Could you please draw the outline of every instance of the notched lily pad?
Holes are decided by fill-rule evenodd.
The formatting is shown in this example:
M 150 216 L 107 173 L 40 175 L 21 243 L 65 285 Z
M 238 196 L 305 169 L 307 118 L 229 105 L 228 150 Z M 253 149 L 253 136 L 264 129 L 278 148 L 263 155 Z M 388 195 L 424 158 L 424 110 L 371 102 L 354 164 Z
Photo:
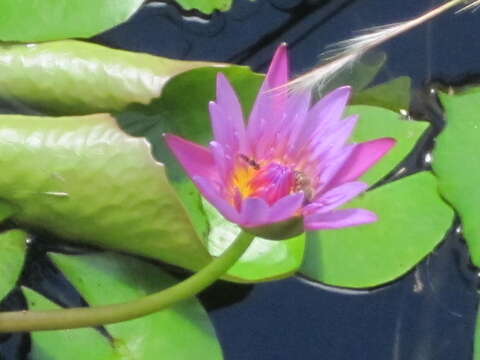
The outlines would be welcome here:
M 184 360 L 197 359 L 223 360 L 222 352 L 213 328 L 205 311 L 196 299 L 193 298 L 156 313 L 129 321 L 104 326 L 114 340 L 113 344 L 118 352 L 128 359 L 157 360 L 160 354 L 162 358 Z M 131 257 L 110 253 L 72 256 L 57 254 L 50 254 L 51 258 L 88 303 L 93 306 L 127 302 L 174 285 L 177 281 L 152 264 Z
M 17 223 L 46 229 L 67 240 L 151 257 L 195 271 L 208 263 L 211 259 L 182 204 L 167 179 L 163 165 L 152 158 L 150 147 L 144 139 L 132 137 L 121 131 L 110 116 L 100 114 L 80 117 L 35 117 L 8 115 L 0 116 L 0 162 L 3 168 L 9 169 L 0 180 L 0 197 L 10 202 L 19 209 L 12 217 Z
M 480 116 L 480 93 L 474 89 L 470 89 L 467 94 L 451 95 L 440 94 L 440 98 L 446 112 L 446 127 L 438 137 L 434 151 L 432 165 L 439 182 L 439 191 L 445 198 L 459 213 L 462 223 L 464 236 L 468 244 L 472 260 L 476 266 L 480 266 L 480 223 L 479 219 L 480 207 Z
M 350 228 L 310 233 L 308 237 L 305 259 L 300 272 L 308 277 L 330 285 L 351 288 L 364 288 L 378 286 L 396 279 L 410 270 L 439 244 L 452 223 L 454 214 L 450 207 L 442 201 L 437 192 L 436 178 L 429 172 L 422 172 L 385 185 L 370 192 L 348 204 L 349 208 L 365 208 L 377 213 L 380 219 L 376 223 Z

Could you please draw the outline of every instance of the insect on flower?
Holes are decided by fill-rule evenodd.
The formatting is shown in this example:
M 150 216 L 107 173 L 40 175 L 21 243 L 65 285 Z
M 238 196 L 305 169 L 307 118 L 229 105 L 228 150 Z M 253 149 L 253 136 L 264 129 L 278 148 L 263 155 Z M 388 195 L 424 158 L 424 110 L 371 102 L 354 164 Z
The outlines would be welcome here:
M 296 233 L 303 230 L 330 229 L 358 225 L 376 221 L 376 214 L 364 209 L 336 209 L 367 189 L 367 184 L 356 180 L 384 156 L 396 142 L 392 138 L 383 138 L 357 144 L 347 142 L 358 120 L 357 115 L 342 118 L 351 91 L 349 87 L 338 88 L 310 107 L 310 93 L 288 93 L 282 86 L 288 82 L 288 62 L 286 45 L 281 45 L 277 50 L 246 125 L 238 99 L 228 80 L 220 73 L 217 79 L 217 100 L 209 103 L 214 139 L 207 148 L 171 134 L 166 135 L 167 144 L 207 200 L 212 204 L 229 220 L 256 234 L 272 238 L 284 238 L 294 235 L 284 226 L 280 226 L 282 234 L 267 229 L 274 229 L 276 224 L 290 224 Z

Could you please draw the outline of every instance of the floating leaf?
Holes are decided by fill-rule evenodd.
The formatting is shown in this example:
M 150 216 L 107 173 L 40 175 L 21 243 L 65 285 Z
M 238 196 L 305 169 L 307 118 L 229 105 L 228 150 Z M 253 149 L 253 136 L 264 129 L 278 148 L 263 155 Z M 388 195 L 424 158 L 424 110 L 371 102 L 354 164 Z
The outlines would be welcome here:
M 105 326 L 106 330 L 113 338 L 116 349 L 128 359 L 157 360 L 160 354 L 162 358 L 183 360 L 198 359 L 218 360 L 223 358 L 221 349 L 212 326 L 206 313 L 197 300 L 193 298 L 156 313 L 130 321 L 113 324 Z M 103 305 L 126 302 L 174 285 L 177 281 L 172 278 L 153 265 L 134 258 L 111 253 L 103 253 L 90 255 L 71 256 L 56 254 L 50 254 L 51 258 L 90 305 Z
M 185 10 L 189 10 L 196 9 L 206 14 L 210 14 L 216 10 L 223 11 L 227 11 L 231 8 L 232 0 L 176 0 Z
M 401 110 L 408 110 L 410 106 L 411 80 L 409 77 L 403 76 L 394 79 L 390 81 L 364 90 L 356 94 L 352 99 L 351 104 L 359 104 L 383 107 L 397 112 Z
M 190 269 L 199 269 L 210 261 L 210 257 L 175 192 L 165 176 L 164 166 L 153 159 L 145 139 L 133 138 L 120 130 L 113 119 L 107 115 L 95 115 L 80 117 L 62 117 L 58 118 L 3 115 L 0 119 L 0 160 L 3 168 L 8 169 L 0 179 L 0 197 L 9 201 L 19 209 L 13 218 L 19 223 L 46 229 L 69 240 L 152 257 Z
M 59 330 L 51 331 L 40 331 L 31 333 L 32 343 L 32 348 L 29 359 L 34 360 L 63 360 L 67 358 L 70 360 L 82 360 L 86 359 L 93 360 L 109 360 L 122 359 L 115 350 L 111 342 L 97 330 L 92 328 L 82 328 L 80 329 Z M 62 308 L 33 290 L 26 288 L 22 288 L 23 292 L 27 300 L 29 310 L 43 310 L 57 309 Z
M 0 234 L 0 272 L 2 275 L 0 283 L 0 299 L 3 299 L 15 286 L 23 268 L 26 251 L 26 244 L 27 234 L 19 230 L 12 230 Z
M 70 0 L 66 1 L 46 0 L 39 1 L 21 0 L 1 0 L 0 5 L 0 12 L 2 21 L 0 21 L 0 41 L 17 41 L 24 42 L 43 41 L 70 38 L 87 38 L 113 27 L 127 20 L 142 4 L 144 0 L 124 0 L 120 1 L 112 0 Z
M 480 267 L 480 189 L 479 185 L 480 179 L 480 149 L 479 145 L 480 137 L 480 120 L 478 116 L 480 109 L 480 93 L 471 90 L 470 93 L 450 96 L 442 94 L 441 100 L 446 112 L 447 125 L 436 141 L 433 158 L 433 168 L 438 178 L 440 192 L 459 213 L 462 223 L 464 235 L 469 247 L 473 263 Z
M 348 208 L 366 208 L 378 214 L 379 219 L 376 223 L 349 228 L 310 233 L 308 238 L 305 259 L 300 271 L 307 276 L 330 285 L 353 288 L 361 288 L 377 286 L 396 279 L 411 269 L 438 245 L 453 222 L 453 211 L 442 201 L 436 190 L 437 185 L 435 177 L 428 172 L 422 172 L 380 187 L 349 203 Z
M 348 107 L 348 114 L 360 114 L 360 120 L 352 138 L 356 142 L 361 142 L 383 137 L 390 137 L 395 138 L 397 142 L 393 149 L 377 164 L 362 177 L 362 180 L 370 184 L 374 184 L 385 176 L 395 168 L 414 148 L 418 141 L 428 128 L 430 124 L 424 122 L 403 119 L 400 114 L 394 112 L 383 108 L 363 105 L 357 105 Z
M 112 112 L 121 110 L 131 103 L 147 104 L 160 95 L 165 84 L 175 75 L 196 68 L 206 66 L 228 66 L 224 64 L 175 60 L 150 55 L 118 50 L 86 42 L 70 40 L 36 44 L 22 45 L 0 44 L 0 96 L 15 102 L 24 104 L 27 108 L 18 108 L 22 112 L 30 113 L 37 111 L 53 115 L 78 115 L 101 112 Z

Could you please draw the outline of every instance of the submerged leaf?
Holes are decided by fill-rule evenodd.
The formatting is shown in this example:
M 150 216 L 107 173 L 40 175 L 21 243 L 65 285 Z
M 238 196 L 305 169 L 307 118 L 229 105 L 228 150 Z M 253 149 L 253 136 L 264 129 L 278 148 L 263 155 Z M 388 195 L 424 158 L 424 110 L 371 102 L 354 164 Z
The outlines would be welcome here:
M 104 326 L 112 337 L 115 348 L 126 359 L 156 360 L 160 358 L 184 360 L 199 359 L 219 360 L 223 358 L 221 349 L 212 326 L 205 311 L 196 299 L 192 298 L 156 313 L 129 321 Z M 177 281 L 153 265 L 134 258 L 110 253 L 102 253 L 90 255 L 70 256 L 58 254 L 50 254 L 51 258 L 88 303 L 95 306 L 127 302 L 174 285 Z

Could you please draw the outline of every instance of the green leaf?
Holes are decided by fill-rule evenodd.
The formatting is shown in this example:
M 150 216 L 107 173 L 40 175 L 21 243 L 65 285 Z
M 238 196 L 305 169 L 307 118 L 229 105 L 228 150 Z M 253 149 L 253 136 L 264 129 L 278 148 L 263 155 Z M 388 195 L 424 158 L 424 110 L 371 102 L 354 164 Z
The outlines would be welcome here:
M 19 230 L 12 230 L 0 234 L 0 272 L 2 275 L 0 283 L 0 299 L 3 299 L 15 286 L 22 271 L 25 259 L 27 234 Z
M 196 9 L 206 14 L 211 14 L 214 10 L 227 11 L 230 9 L 232 4 L 232 0 L 176 0 L 185 10 L 189 10 Z
M 106 330 L 113 338 L 116 349 L 125 359 L 154 360 L 160 358 L 181 360 L 200 359 L 218 360 L 222 358 L 222 353 L 213 328 L 206 313 L 195 298 L 178 304 L 172 307 L 150 315 L 129 321 L 105 326 Z M 176 281 L 153 265 L 134 258 L 111 253 L 102 253 L 90 255 L 70 256 L 58 254 L 50 254 L 51 258 L 90 305 L 104 305 L 129 301 L 174 285 Z
M 153 99 L 160 95 L 165 84 L 175 75 L 196 68 L 206 66 L 227 66 L 224 64 L 175 60 L 144 54 L 112 49 L 99 45 L 78 41 L 69 40 L 37 44 L 21 45 L 4 44 L 0 46 L 0 97 L 23 103 L 26 107 L 19 110 L 31 114 L 33 110 L 52 115 L 77 115 L 94 113 L 119 111 L 132 103 L 148 104 Z
M 29 0 L 1 0 L 0 5 L 0 12 L 2 21 L 0 21 L 0 41 L 18 41 L 22 42 L 43 41 L 70 38 L 87 38 L 113 27 L 127 20 L 142 4 L 144 0 L 124 0 L 120 1 L 112 0 L 70 0 L 66 1 L 48 0 L 37 1 L 33 2 Z
M 404 119 L 397 113 L 383 108 L 363 105 L 355 105 L 348 108 L 348 114 L 356 114 L 360 115 L 360 121 L 353 135 L 352 140 L 356 142 L 361 142 L 383 137 L 393 137 L 397 142 L 393 149 L 379 162 L 360 179 L 372 185 L 384 177 L 394 169 L 414 148 L 417 142 L 429 127 L 429 123 Z
M 352 105 L 368 105 L 382 107 L 398 112 L 401 110 L 408 110 L 410 106 L 411 80 L 409 77 L 403 76 L 394 79 L 390 81 L 364 90 L 354 95 L 351 102 Z
M 3 168 L 8 169 L 0 179 L 0 197 L 9 201 L 19 209 L 13 217 L 18 223 L 46 229 L 68 240 L 151 257 L 176 265 L 195 270 L 207 264 L 211 259 L 178 197 L 166 178 L 164 166 L 153 159 L 148 145 L 144 139 L 131 137 L 119 129 L 115 121 L 109 116 L 104 114 L 79 117 L 35 117 L 8 115 L 0 116 L 0 161 Z
M 438 245 L 452 223 L 454 214 L 450 207 L 443 202 L 436 190 L 436 178 L 428 172 L 422 172 L 391 183 L 369 192 L 348 204 L 347 208 L 365 208 L 377 213 L 379 219 L 376 223 L 349 228 L 311 233 L 308 238 L 305 259 L 300 271 L 307 276 L 330 285 L 352 288 L 361 288 L 377 286 L 395 280 L 411 269 Z
M 29 359 L 34 360 L 63 360 L 67 358 L 70 360 L 82 360 L 86 359 L 93 360 L 106 360 L 123 359 L 116 352 L 109 340 L 98 331 L 92 328 L 82 328 L 80 329 L 59 330 L 51 331 L 39 331 L 31 333 L 32 343 L 32 348 Z M 23 292 L 26 298 L 29 310 L 47 310 L 60 309 L 61 307 L 50 301 L 40 294 L 28 288 L 22 288 Z
M 438 178 L 439 184 L 439 190 L 446 199 L 459 213 L 462 223 L 464 236 L 468 244 L 474 265 L 480 266 L 480 223 L 479 219 L 480 203 L 480 189 L 478 185 L 480 181 L 480 124 L 478 116 L 480 109 L 480 93 L 472 91 L 470 93 L 450 96 L 441 94 L 441 100 L 446 113 L 447 125 L 436 141 L 433 157 L 433 168 Z

